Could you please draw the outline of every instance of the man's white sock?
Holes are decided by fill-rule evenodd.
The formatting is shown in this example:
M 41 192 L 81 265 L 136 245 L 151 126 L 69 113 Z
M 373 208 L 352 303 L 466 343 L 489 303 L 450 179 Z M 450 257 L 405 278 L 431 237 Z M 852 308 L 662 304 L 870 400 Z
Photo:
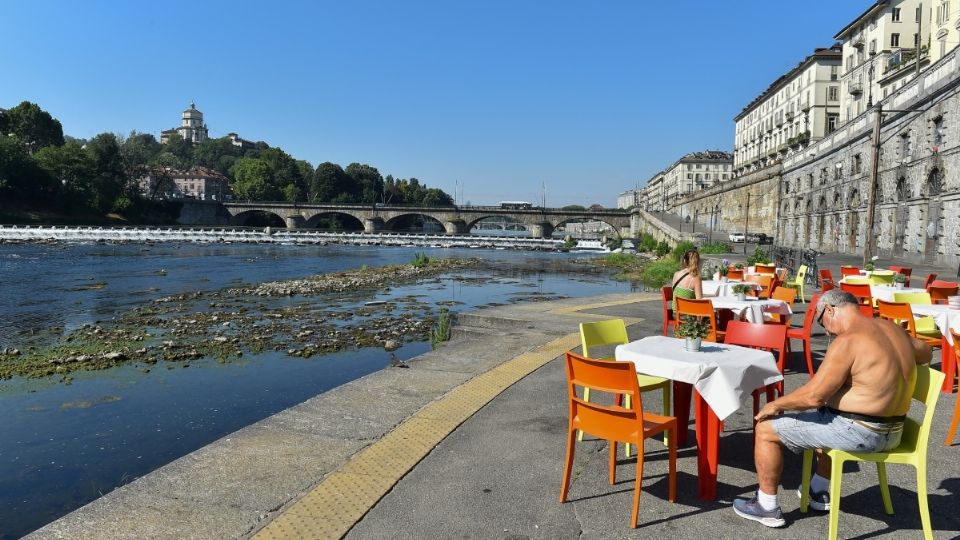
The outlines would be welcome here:
M 810 485 L 810 492 L 821 492 L 828 491 L 829 487 L 829 479 L 823 477 L 815 473 L 812 477 Z
M 758 488 L 757 492 L 757 496 L 758 502 L 761 508 L 766 511 L 770 511 L 775 509 L 779 506 L 778 501 L 778 496 L 776 492 L 772 495 L 764 493 L 763 491 Z

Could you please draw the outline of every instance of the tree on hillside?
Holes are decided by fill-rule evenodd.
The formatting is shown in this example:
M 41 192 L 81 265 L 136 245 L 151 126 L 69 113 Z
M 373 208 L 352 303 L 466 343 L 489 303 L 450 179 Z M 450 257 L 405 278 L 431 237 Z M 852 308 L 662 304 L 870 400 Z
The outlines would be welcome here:
M 0 135 L 13 135 L 24 145 L 31 154 L 42 148 L 50 146 L 61 146 L 65 143 L 61 123 L 35 104 L 28 101 L 24 101 L 18 105 L 0 114 Z
M 163 150 L 175 156 L 180 163 L 187 167 L 191 165 L 193 161 L 193 147 L 192 143 L 186 140 L 178 133 L 173 133 L 168 137 L 168 142 L 164 144 Z
M 42 149 L 34 155 L 37 164 L 42 168 L 64 196 L 65 201 L 69 207 L 84 207 L 88 205 L 91 199 L 92 184 L 96 171 L 96 165 L 91 155 L 75 141 L 70 141 L 62 146 L 50 146 Z
M 138 178 L 144 173 L 147 167 L 160 153 L 163 149 L 163 147 L 152 134 L 133 131 L 126 138 L 120 141 L 120 150 L 125 169 L 131 178 Z
M 349 193 L 350 187 L 352 180 L 339 165 L 329 162 L 325 162 L 318 165 L 313 177 L 313 181 L 309 190 L 309 197 L 311 202 L 333 202 L 336 197 L 344 193 Z
M 233 145 L 228 136 L 214 139 L 208 139 L 194 146 L 192 150 L 192 165 L 206 167 L 227 174 L 230 169 L 241 156 L 242 150 L 238 147 Z
M 91 139 L 86 148 L 94 162 L 96 174 L 93 178 L 90 203 L 92 208 L 103 213 L 110 211 L 119 197 L 128 189 L 128 177 L 125 169 L 124 162 L 117 137 L 111 133 L 102 133 Z
M 353 180 L 354 186 L 351 194 L 354 198 L 354 202 L 370 203 L 381 202 L 384 185 L 384 181 L 378 170 L 370 165 L 357 163 L 351 163 L 345 170 L 346 174 L 350 176 Z
M 272 172 L 270 164 L 262 160 L 253 158 L 241 158 L 236 163 L 233 169 L 234 180 L 233 191 L 240 200 L 251 200 L 268 201 L 279 200 L 283 193 L 272 183 Z
M 16 137 L 11 137 L 0 135 L 0 194 L 4 200 L 15 199 L 31 200 L 50 197 L 57 192 L 58 186 L 54 178 L 39 166 L 35 159 L 31 158 L 25 145 Z M 59 148 L 52 146 L 40 150 L 53 149 Z
M 587 209 L 581 205 L 577 205 L 575 204 L 573 205 L 569 205 L 562 207 L 562 210 L 567 211 L 586 211 Z
M 278 148 L 271 148 L 261 151 L 259 159 L 269 165 L 271 169 L 271 183 L 284 194 L 284 200 L 292 202 L 304 200 L 308 189 L 308 183 L 301 175 L 301 170 L 296 161 L 288 154 Z

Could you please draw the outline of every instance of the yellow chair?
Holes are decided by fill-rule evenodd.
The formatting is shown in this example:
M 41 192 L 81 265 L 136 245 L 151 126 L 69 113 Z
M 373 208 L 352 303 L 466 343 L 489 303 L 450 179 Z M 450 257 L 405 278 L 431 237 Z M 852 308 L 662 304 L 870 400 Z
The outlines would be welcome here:
M 894 292 L 894 301 L 911 304 L 924 305 L 932 305 L 931 295 L 927 292 Z M 914 322 L 916 333 L 926 337 L 939 338 L 942 336 L 933 318 L 929 316 L 925 316 L 915 320 Z
M 626 326 L 622 318 L 602 321 L 580 324 L 581 343 L 584 356 L 592 359 L 589 348 L 609 345 L 619 345 L 629 343 Z M 659 389 L 663 391 L 663 408 L 664 416 L 669 416 L 670 406 L 672 381 L 669 379 L 641 374 L 637 374 L 638 384 L 641 392 Z M 590 388 L 584 388 L 584 401 L 589 403 Z M 630 396 L 625 396 L 624 407 L 630 408 Z M 629 442 L 626 446 L 626 456 L 630 457 L 630 445 Z M 583 432 L 579 432 L 577 441 L 582 441 Z M 665 433 L 664 440 L 665 446 L 668 442 Z M 613 358 L 602 358 L 606 360 L 613 360 Z
M 799 298 L 801 303 L 805 303 L 804 289 L 803 288 L 805 277 L 808 270 L 807 265 L 801 265 L 799 268 L 794 280 L 785 282 L 784 285 L 797 289 L 799 292 Z
M 872 285 L 892 285 L 895 273 L 889 270 L 885 271 L 878 270 L 871 273 L 869 280 Z
M 842 279 L 842 283 L 854 285 L 867 285 L 871 284 L 870 278 L 866 277 L 861 277 L 847 276 Z
M 917 366 L 915 388 L 912 398 L 925 403 L 924 419 L 919 423 L 908 417 L 904 423 L 904 429 L 900 445 L 896 448 L 886 452 L 856 453 L 833 449 L 825 451 L 831 458 L 830 501 L 828 539 L 835 540 L 838 536 L 841 486 L 843 463 L 847 461 L 870 461 L 876 463 L 880 488 L 885 512 L 893 515 L 893 509 L 887 482 L 886 463 L 912 465 L 917 471 L 917 493 L 924 539 L 933 539 L 928 506 L 926 478 L 927 450 L 930 431 L 936 405 L 945 375 L 926 366 Z M 801 497 L 801 512 L 807 512 L 809 501 L 809 487 L 813 457 L 813 450 L 805 450 L 803 458 Z

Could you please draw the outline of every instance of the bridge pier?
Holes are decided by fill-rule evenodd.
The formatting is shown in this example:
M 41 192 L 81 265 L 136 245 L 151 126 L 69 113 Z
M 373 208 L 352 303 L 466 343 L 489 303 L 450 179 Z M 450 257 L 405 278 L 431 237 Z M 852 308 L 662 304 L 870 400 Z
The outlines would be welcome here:
M 444 222 L 445 231 L 447 235 L 460 235 L 468 233 L 465 221 L 461 220 L 455 220 L 451 221 Z
M 554 228 L 552 224 L 548 222 L 544 222 L 542 223 L 532 224 L 528 226 L 528 230 L 530 230 L 532 237 L 537 238 L 550 238 L 554 230 Z
M 372 233 L 380 231 L 383 229 L 385 223 L 383 219 L 378 217 L 373 218 L 367 218 L 363 220 L 364 230 L 365 233 Z
M 305 219 L 302 215 L 297 214 L 291 215 L 285 218 L 286 229 L 295 229 L 302 228 L 307 224 Z

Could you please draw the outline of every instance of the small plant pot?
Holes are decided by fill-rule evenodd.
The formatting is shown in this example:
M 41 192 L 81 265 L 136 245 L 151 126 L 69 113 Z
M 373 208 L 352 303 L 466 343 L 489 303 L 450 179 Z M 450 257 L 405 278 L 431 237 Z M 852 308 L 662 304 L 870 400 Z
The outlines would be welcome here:
M 727 283 L 728 281 L 728 277 L 726 276 L 721 276 L 720 281 L 723 283 Z
M 895 288 L 898 289 L 904 289 L 905 284 L 903 283 L 894 283 Z
M 702 338 L 696 338 L 686 337 L 684 347 L 686 351 L 696 352 L 700 351 L 701 346 L 702 342 Z
M 745 301 L 746 297 L 745 293 L 736 293 L 735 296 L 738 301 Z

